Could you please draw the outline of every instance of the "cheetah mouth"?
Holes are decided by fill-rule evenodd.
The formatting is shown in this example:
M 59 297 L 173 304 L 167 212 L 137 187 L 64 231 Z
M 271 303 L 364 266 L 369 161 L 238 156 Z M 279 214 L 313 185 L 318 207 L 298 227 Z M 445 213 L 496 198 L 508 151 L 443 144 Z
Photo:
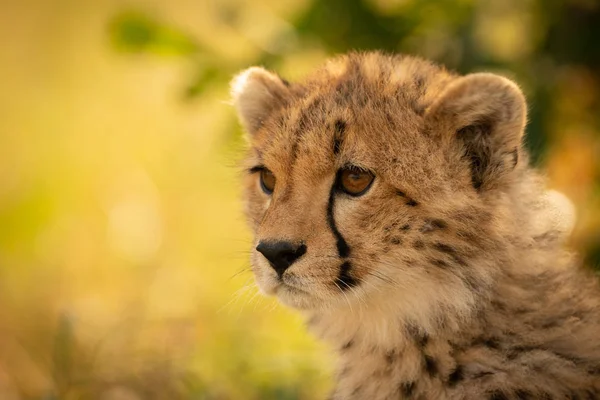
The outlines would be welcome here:
M 310 294 L 306 291 L 295 286 L 290 285 L 282 282 L 277 289 L 279 294 L 280 289 L 281 290 L 285 290 L 290 294 L 306 295 Z
M 295 280 L 290 277 L 283 275 L 285 276 L 279 277 L 278 276 L 278 280 L 279 286 L 284 288 L 290 292 L 292 293 L 296 293 L 305 295 L 309 295 L 310 294 L 307 290 L 296 283 Z
M 292 285 L 282 282 L 280 282 L 278 286 L 275 288 L 274 293 L 279 301 L 283 304 L 296 309 L 311 309 L 315 307 L 315 298 L 310 292 Z

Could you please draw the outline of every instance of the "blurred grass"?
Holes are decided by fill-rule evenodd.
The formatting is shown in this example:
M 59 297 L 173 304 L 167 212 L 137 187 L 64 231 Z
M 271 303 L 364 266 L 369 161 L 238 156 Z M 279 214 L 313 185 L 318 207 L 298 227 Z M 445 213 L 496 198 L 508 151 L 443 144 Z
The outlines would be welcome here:
M 530 100 L 529 146 L 536 162 L 548 170 L 551 186 L 568 194 L 580 211 L 572 243 L 593 264 L 600 267 L 600 48 L 600 7 L 593 0 L 423 1 L 408 0 L 330 1 L 169 1 L 123 2 L 112 0 L 92 2 L 27 0 L 4 2 L 0 19 L 0 74 L 3 78 L 0 106 L 0 399 L 320 399 L 328 392 L 331 363 L 328 351 L 305 333 L 300 319 L 293 313 L 258 295 L 247 267 L 249 237 L 240 211 L 236 164 L 243 141 L 228 100 L 227 83 L 233 72 L 257 63 L 277 70 L 290 79 L 298 78 L 330 56 L 353 48 L 411 52 L 439 61 L 463 73 L 485 69 L 506 74 L 521 83 Z

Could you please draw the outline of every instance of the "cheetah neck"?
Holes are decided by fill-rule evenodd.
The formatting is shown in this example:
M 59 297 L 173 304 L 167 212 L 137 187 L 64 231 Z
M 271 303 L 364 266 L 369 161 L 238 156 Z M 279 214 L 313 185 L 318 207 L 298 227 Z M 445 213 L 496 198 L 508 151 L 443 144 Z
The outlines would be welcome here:
M 364 398 L 376 399 L 395 398 L 407 398 L 418 393 L 435 393 L 444 387 L 443 382 L 451 382 L 457 372 L 457 365 L 452 353 L 451 338 L 457 335 L 455 324 L 447 323 L 443 326 L 430 324 L 426 329 L 421 326 L 407 324 L 403 318 L 376 318 L 377 312 L 372 310 L 362 319 L 355 315 L 352 322 L 345 319 L 349 316 L 326 314 L 314 315 L 310 320 L 309 324 L 313 332 L 333 345 L 338 354 L 336 377 L 335 399 Z

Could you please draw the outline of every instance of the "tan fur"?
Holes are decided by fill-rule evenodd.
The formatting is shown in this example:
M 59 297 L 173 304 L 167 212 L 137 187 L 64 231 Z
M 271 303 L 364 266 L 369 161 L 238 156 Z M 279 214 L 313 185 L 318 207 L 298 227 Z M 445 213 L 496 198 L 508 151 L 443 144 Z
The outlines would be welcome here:
M 262 254 L 252 251 L 252 267 L 260 290 L 305 313 L 311 330 L 339 350 L 339 366 L 333 399 L 533 399 L 600 398 L 600 294 L 597 280 L 560 247 L 572 227 L 573 214 L 560 195 L 545 193 L 542 179 L 528 166 L 527 154 L 521 145 L 526 118 L 526 104 L 520 89 L 509 80 L 492 74 L 456 75 L 426 61 L 411 57 L 364 53 L 337 57 L 300 83 L 287 84 L 264 69 L 253 68 L 234 81 L 234 101 L 243 125 L 247 128 L 251 145 L 246 160 L 245 192 L 246 212 L 257 243 L 276 239 L 306 246 L 307 251 L 279 277 Z M 350 164 L 372 171 L 376 176 L 370 189 L 361 197 L 352 197 L 332 188 L 338 170 Z M 270 169 L 277 180 L 272 196 L 261 191 L 257 167 Z M 343 254 L 332 223 L 347 245 L 349 254 Z M 343 262 L 351 267 L 343 276 Z

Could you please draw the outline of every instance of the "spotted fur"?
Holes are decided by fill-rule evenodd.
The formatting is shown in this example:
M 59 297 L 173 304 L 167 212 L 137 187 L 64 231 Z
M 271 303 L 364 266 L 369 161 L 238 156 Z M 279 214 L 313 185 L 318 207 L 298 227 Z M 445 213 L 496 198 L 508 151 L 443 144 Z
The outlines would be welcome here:
M 551 192 L 544 191 L 543 181 L 528 165 L 528 156 L 522 145 L 527 110 L 522 93 L 514 83 L 497 75 L 482 73 L 460 76 L 418 58 L 357 52 L 334 59 L 301 82 L 288 84 L 271 72 L 255 67 L 240 74 L 232 83 L 233 100 L 249 139 L 244 186 L 246 213 L 257 242 L 279 240 L 306 246 L 306 253 L 279 276 L 259 251 L 252 252 L 252 267 L 260 289 L 306 314 L 310 330 L 338 349 L 339 365 L 333 399 L 533 399 L 600 398 L 600 296 L 597 280 L 561 247 L 572 225 L 567 207 Z M 351 164 L 373 173 L 376 179 L 366 193 L 354 198 L 339 190 L 339 171 Z M 272 196 L 261 191 L 257 167 L 270 169 L 277 180 Z

